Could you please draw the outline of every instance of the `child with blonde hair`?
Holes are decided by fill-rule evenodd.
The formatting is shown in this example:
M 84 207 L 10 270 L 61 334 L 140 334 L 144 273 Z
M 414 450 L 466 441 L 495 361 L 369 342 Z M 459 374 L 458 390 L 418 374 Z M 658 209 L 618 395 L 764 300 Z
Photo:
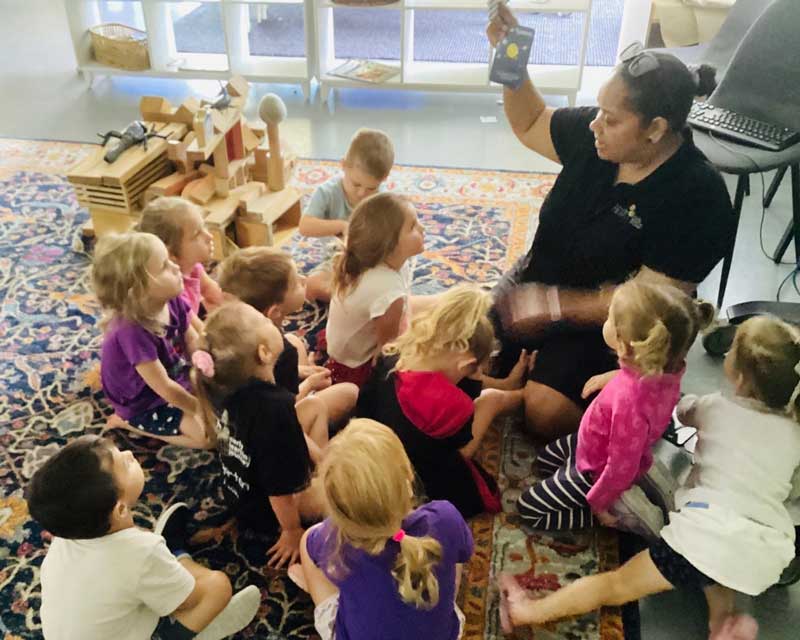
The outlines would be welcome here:
M 785 505 L 793 490 L 792 482 L 800 461 L 800 331 L 775 317 L 755 317 L 740 325 L 724 365 L 725 377 L 733 389 L 733 395 L 717 393 L 701 397 L 685 396 L 676 407 L 679 420 L 698 429 L 694 466 L 684 486 L 676 493 L 676 510 L 670 514 L 669 524 L 661 530 L 661 538 L 615 571 L 584 578 L 542 599 L 531 601 L 511 576 L 503 576 L 500 581 L 504 602 L 504 628 L 508 632 L 516 625 L 539 624 L 562 617 L 579 615 L 602 606 L 616 606 L 654 593 L 675 589 L 703 589 L 708 603 L 710 640 L 752 640 L 757 635 L 757 624 L 751 617 L 735 613 L 735 591 L 755 596 L 774 584 L 794 556 L 794 526 Z
M 540 469 L 547 477 L 523 493 L 517 503 L 521 517 L 533 527 L 548 530 L 590 527 L 593 522 L 593 514 L 605 525 L 628 529 L 650 538 L 656 537 L 663 523 L 662 511 L 650 502 L 635 482 L 647 474 L 653 464 L 652 447 L 664 433 L 680 395 L 680 385 L 685 369 L 685 358 L 700 329 L 709 325 L 716 313 L 712 304 L 693 300 L 677 288 L 667 285 L 647 283 L 632 279 L 615 290 L 603 330 L 604 341 L 618 354 L 621 369 L 589 379 L 584 389 L 585 396 L 602 388 L 583 416 L 578 433 L 565 436 L 547 445 L 539 454 L 537 461 Z M 654 473 L 647 476 L 654 491 L 660 491 L 662 503 L 669 504 L 669 488 Z
M 294 260 L 285 252 L 271 247 L 250 247 L 237 251 L 226 258 L 219 266 L 219 282 L 225 295 L 245 302 L 270 319 L 280 331 L 287 316 L 300 310 L 305 301 L 305 279 L 298 274 Z M 358 390 L 353 384 L 332 384 L 330 371 L 313 363 L 302 341 L 294 334 L 282 333 L 283 349 L 275 366 L 276 383 L 296 395 L 298 400 L 303 399 L 312 392 L 326 404 L 330 421 L 337 422 L 347 416 L 355 406 Z
M 150 233 L 130 232 L 122 234 L 111 234 L 100 239 L 96 248 L 92 272 L 94 290 L 106 314 L 103 321 L 104 335 L 101 351 L 101 380 L 103 391 L 116 413 L 109 421 L 108 428 L 120 427 L 173 444 L 197 448 L 212 448 L 214 435 L 199 418 L 197 401 L 190 389 L 188 359 L 197 340 L 197 332 L 191 327 L 189 306 L 180 296 L 183 286 L 180 268 L 169 257 L 167 249 L 160 239 Z
M 193 377 L 202 408 L 209 423 L 219 423 L 223 492 L 227 506 L 242 526 L 270 536 L 280 531 L 279 539 L 269 551 L 269 565 L 281 567 L 286 561 L 297 561 L 300 538 L 303 532 L 301 520 L 319 517 L 319 509 L 309 488 L 312 460 L 318 463 L 328 438 L 328 419 L 325 404 L 316 397 L 307 397 L 296 403 L 294 396 L 275 382 L 275 365 L 283 349 L 283 339 L 272 321 L 246 303 L 234 301 L 225 303 L 208 316 L 198 349 L 193 355 Z
M 301 543 L 302 573 L 291 567 L 289 574 L 309 592 L 315 604 L 315 627 L 322 640 L 374 638 L 393 640 L 412 638 L 435 638 L 439 640 L 457 640 L 463 633 L 464 617 L 455 603 L 462 565 L 473 553 L 473 542 L 470 530 L 456 509 L 446 501 L 432 502 L 415 509 L 413 502 L 413 469 L 400 441 L 390 429 L 374 421 L 360 419 L 353 421 L 331 441 L 317 476 L 328 519 L 308 530 Z
M 184 289 L 181 295 L 189 305 L 193 314 L 193 325 L 198 332 L 203 327 L 199 317 L 201 303 L 208 312 L 222 302 L 222 293 L 217 283 L 206 273 L 204 265 L 211 259 L 213 252 L 213 239 L 205 226 L 202 211 L 196 204 L 179 197 L 158 197 L 153 200 L 143 209 L 141 219 L 136 228 L 137 231 L 153 234 L 160 238 L 167 248 L 171 258 L 180 268 L 183 278 Z
M 408 309 L 413 272 L 411 258 L 424 250 L 424 233 L 412 203 L 402 196 L 391 193 L 380 193 L 363 200 L 354 211 L 351 219 L 345 249 L 334 259 L 333 290 L 325 336 L 329 358 L 326 366 L 331 370 L 333 382 L 352 382 L 360 387 L 369 377 L 374 359 L 378 356 L 383 345 L 397 337 L 408 323 Z
M 362 200 L 378 192 L 388 176 L 394 163 L 394 150 L 392 142 L 384 132 L 372 129 L 362 128 L 355 133 L 341 165 L 343 174 L 330 179 L 315 190 L 300 221 L 298 231 L 303 235 L 311 237 L 326 237 L 333 236 L 338 239 L 347 237 L 351 212 Z M 328 302 L 331 296 L 332 276 L 332 259 L 341 242 L 329 244 L 328 254 L 309 276 L 307 286 L 307 299 Z
M 399 437 L 420 479 L 428 499 L 450 501 L 467 518 L 483 512 L 500 512 L 500 497 L 495 481 L 473 458 L 496 415 L 520 407 L 522 400 L 522 390 L 481 389 L 480 375 L 494 348 L 494 330 L 488 314 L 491 304 L 491 295 L 473 286 L 461 285 L 442 294 L 435 305 L 415 316 L 408 331 L 384 348 L 384 357 L 380 359 L 370 380 L 362 389 L 356 414 L 388 424 Z

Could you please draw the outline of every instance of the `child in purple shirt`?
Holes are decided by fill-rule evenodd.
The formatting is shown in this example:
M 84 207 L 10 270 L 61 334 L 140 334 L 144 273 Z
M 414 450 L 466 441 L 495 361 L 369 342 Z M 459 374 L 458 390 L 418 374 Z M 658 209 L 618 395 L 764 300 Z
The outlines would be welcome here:
M 180 269 L 170 258 L 163 242 L 149 233 L 130 232 L 123 234 L 112 234 L 101 239 L 96 248 L 92 274 L 94 290 L 106 313 L 101 359 L 101 381 L 104 393 L 116 412 L 107 424 L 109 428 L 120 427 L 174 444 L 196 448 L 210 448 L 213 444 L 213 435 L 198 417 L 197 401 L 190 391 L 188 357 L 197 339 L 197 334 L 189 323 L 189 306 L 180 296 L 183 286 Z
M 593 522 L 593 514 L 603 524 L 633 531 L 654 539 L 664 522 L 661 510 L 650 502 L 635 482 L 647 473 L 653 463 L 651 448 L 664 432 L 680 396 L 680 382 L 685 369 L 685 357 L 699 330 L 710 323 L 716 313 L 712 304 L 696 301 L 675 287 L 642 282 L 633 279 L 616 289 L 603 330 L 604 341 L 618 354 L 621 369 L 589 379 L 584 389 L 585 397 L 602 388 L 583 416 L 578 433 L 565 436 L 547 445 L 538 455 L 538 466 L 547 477 L 521 494 L 517 504 L 521 516 L 533 527 L 552 530 L 589 527 Z M 664 508 L 669 508 L 668 496 L 663 496 Z
M 457 640 L 463 633 L 464 616 L 455 604 L 456 589 L 460 581 L 461 565 L 472 556 L 473 542 L 470 530 L 456 508 L 447 501 L 435 501 L 413 510 L 413 470 L 400 440 L 389 428 L 372 420 L 360 419 L 353 421 L 330 442 L 318 474 L 323 504 L 329 516 L 324 522 L 308 530 L 301 541 L 301 565 L 290 567 L 290 577 L 309 592 L 315 604 L 315 627 L 322 640 L 382 639 L 435 638 L 439 640 Z

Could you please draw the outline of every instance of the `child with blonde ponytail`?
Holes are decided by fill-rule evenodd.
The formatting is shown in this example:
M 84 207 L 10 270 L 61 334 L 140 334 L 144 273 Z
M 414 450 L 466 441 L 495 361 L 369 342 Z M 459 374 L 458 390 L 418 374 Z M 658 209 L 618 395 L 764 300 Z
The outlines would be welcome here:
M 418 475 L 428 499 L 451 501 L 466 519 L 483 512 L 500 512 L 499 492 L 493 478 L 480 467 L 473 457 L 494 419 L 500 414 L 522 406 L 522 390 L 482 389 L 479 378 L 494 348 L 494 330 L 488 314 L 491 304 L 490 295 L 474 286 L 462 285 L 441 294 L 433 306 L 415 315 L 408 331 L 386 346 L 371 378 L 361 391 L 356 415 L 374 419 L 390 426 L 399 437 Z
M 766 316 L 753 318 L 740 325 L 723 367 L 733 393 L 716 393 L 701 397 L 685 396 L 676 407 L 680 421 L 699 429 L 693 468 L 684 486 L 675 494 L 676 509 L 669 515 L 669 524 L 661 530 L 659 539 L 615 571 L 585 577 L 542 599 L 531 600 L 511 575 L 501 576 L 501 616 L 506 633 L 516 626 L 545 623 L 562 617 L 580 615 L 601 606 L 618 606 L 654 593 L 675 589 L 704 590 L 709 612 L 708 640 L 754 640 L 759 627 L 751 616 L 736 613 L 735 591 L 755 596 L 774 584 L 795 555 L 793 522 L 787 509 L 787 500 L 797 495 L 797 469 L 800 464 L 800 331 L 778 319 Z
M 330 441 L 316 478 L 328 518 L 324 522 L 309 529 L 301 541 L 301 567 L 290 567 L 290 576 L 309 592 L 315 604 L 315 627 L 322 640 L 330 640 L 434 638 L 438 640 L 457 640 L 463 632 L 464 617 L 455 602 L 461 567 L 472 556 L 473 542 L 470 530 L 454 506 L 445 501 L 434 501 L 414 510 L 413 469 L 399 439 L 388 427 L 368 419 L 356 419 Z
M 680 397 L 680 386 L 685 367 L 685 358 L 699 331 L 709 325 L 716 313 L 712 304 L 693 300 L 677 288 L 667 285 L 645 283 L 634 279 L 618 287 L 614 294 L 603 330 L 604 341 L 617 353 L 621 369 L 589 379 L 584 389 L 584 397 L 602 389 L 583 415 L 578 433 L 565 436 L 547 445 L 539 454 L 537 463 L 547 477 L 521 494 L 517 504 L 521 517 L 534 527 L 546 530 L 584 528 L 592 525 L 594 516 L 603 524 L 633 531 L 649 538 L 655 538 L 663 524 L 662 509 L 652 504 L 635 482 L 641 479 L 658 495 L 663 508 L 669 508 L 672 483 L 667 473 L 658 468 L 648 474 L 653 464 L 651 448 L 663 434 Z

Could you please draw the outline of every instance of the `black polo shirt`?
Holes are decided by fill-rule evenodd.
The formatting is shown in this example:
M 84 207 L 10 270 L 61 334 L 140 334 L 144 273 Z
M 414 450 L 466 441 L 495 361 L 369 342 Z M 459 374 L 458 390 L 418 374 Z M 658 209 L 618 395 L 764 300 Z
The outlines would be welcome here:
M 643 180 L 635 184 L 614 184 L 619 165 L 599 159 L 589 125 L 597 113 L 597 107 L 556 109 L 551 120 L 551 136 L 563 168 L 541 208 L 538 228 L 528 255 L 528 263 L 522 275 L 523 280 L 576 288 L 594 288 L 606 282 L 620 283 L 644 266 L 678 280 L 701 282 L 725 253 L 735 232 L 732 207 L 726 186 L 720 174 L 693 143 L 690 129 L 684 132 L 685 141 L 675 154 Z

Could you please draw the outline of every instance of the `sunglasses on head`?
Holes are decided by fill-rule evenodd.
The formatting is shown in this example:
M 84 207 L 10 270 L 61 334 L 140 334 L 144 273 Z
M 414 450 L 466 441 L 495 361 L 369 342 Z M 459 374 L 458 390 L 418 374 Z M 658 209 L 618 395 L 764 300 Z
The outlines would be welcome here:
M 656 69 L 660 66 L 658 58 L 653 53 L 644 50 L 642 43 L 637 41 L 632 43 L 623 50 L 620 55 L 620 62 L 626 65 L 628 73 L 633 77 L 639 77 Z

